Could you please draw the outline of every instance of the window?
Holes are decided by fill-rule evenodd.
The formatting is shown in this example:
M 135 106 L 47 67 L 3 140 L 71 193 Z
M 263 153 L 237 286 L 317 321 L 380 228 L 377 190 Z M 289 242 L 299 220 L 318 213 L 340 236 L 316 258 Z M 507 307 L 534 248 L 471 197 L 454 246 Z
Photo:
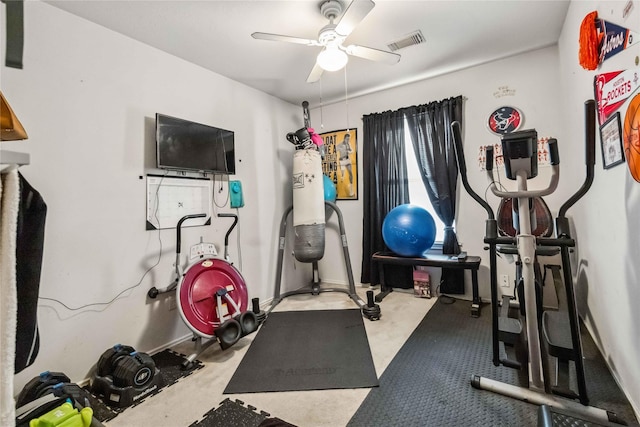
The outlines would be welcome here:
M 413 146 L 407 123 L 405 119 L 405 149 L 406 157 L 409 192 L 410 203 L 423 207 L 430 213 L 435 221 L 437 231 L 436 236 L 436 243 L 442 243 L 444 239 L 444 224 L 436 213 L 432 205 L 425 188 L 420 175 L 420 170 Z

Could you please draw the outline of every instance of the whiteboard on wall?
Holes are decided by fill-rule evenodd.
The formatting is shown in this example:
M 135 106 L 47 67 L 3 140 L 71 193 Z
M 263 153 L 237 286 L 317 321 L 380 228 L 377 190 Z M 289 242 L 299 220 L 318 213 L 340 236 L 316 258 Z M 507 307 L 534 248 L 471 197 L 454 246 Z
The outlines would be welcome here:
M 207 214 L 202 218 L 195 218 L 185 221 L 184 226 L 199 226 L 211 224 L 213 184 L 212 180 L 204 178 L 180 178 L 157 175 L 147 175 L 147 200 L 146 229 L 151 230 L 175 228 L 179 220 L 186 215 Z

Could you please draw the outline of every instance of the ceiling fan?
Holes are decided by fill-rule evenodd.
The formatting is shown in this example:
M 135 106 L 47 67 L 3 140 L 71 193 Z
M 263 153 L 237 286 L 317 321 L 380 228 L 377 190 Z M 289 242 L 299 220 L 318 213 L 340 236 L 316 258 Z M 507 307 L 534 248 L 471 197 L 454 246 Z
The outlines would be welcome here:
M 324 70 L 331 71 L 336 71 L 344 67 L 348 60 L 348 55 L 363 58 L 369 60 L 395 64 L 400 60 L 400 55 L 395 53 L 363 46 L 353 45 L 344 46 L 343 42 L 376 5 L 372 0 L 353 0 L 344 12 L 342 4 L 337 0 L 327 0 L 320 5 L 320 12 L 330 22 L 320 30 L 317 40 L 266 33 L 255 32 L 251 35 L 255 39 L 284 42 L 323 47 L 322 51 L 318 54 L 317 61 L 307 79 L 308 84 L 319 80 Z M 333 21 L 340 17 L 337 23 Z

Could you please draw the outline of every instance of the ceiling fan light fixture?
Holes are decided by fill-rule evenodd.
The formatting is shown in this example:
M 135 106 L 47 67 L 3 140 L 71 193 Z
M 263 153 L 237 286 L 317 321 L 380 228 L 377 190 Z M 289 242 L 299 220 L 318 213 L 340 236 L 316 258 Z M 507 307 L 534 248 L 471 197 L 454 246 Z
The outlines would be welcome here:
M 348 60 L 348 56 L 345 52 L 341 50 L 336 47 L 327 47 L 319 53 L 317 59 L 317 63 L 323 70 L 328 71 L 337 71 L 343 68 L 347 64 Z

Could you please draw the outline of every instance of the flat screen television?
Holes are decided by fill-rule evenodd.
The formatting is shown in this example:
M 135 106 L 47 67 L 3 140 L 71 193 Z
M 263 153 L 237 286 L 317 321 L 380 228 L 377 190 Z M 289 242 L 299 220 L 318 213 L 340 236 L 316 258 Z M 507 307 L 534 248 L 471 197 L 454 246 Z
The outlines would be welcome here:
M 234 132 L 227 130 L 161 114 L 156 112 L 156 132 L 157 166 L 161 169 L 192 171 L 217 174 L 235 174 Z

